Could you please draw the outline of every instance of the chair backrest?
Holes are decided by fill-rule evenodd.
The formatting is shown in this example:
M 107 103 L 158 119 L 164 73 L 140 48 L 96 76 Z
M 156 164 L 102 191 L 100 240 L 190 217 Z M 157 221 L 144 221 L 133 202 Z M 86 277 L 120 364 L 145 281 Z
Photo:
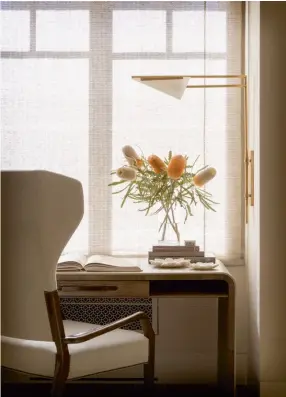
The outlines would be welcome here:
M 1 249 L 2 263 L 2 326 L 1 335 L 23 339 L 48 341 L 52 340 L 49 321 L 47 313 L 44 292 L 56 290 L 56 267 L 60 254 L 81 221 L 83 214 L 83 196 L 82 187 L 79 181 L 59 174 L 45 171 L 1 171 L 1 235 L 2 245 Z

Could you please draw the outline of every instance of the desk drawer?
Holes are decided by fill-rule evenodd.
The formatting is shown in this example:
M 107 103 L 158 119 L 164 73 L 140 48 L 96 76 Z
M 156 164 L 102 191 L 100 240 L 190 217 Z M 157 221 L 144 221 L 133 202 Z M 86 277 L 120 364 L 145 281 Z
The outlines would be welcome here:
M 149 281 L 95 281 L 91 280 L 83 281 L 76 281 L 60 281 L 58 284 L 59 296 L 80 297 L 145 297 L 149 297 Z

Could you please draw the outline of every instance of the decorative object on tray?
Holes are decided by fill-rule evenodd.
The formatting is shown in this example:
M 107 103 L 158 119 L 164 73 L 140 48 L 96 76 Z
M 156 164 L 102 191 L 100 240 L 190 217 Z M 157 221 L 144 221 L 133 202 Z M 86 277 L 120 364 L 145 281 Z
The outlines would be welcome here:
M 192 263 L 190 266 L 192 270 L 213 270 L 218 267 L 218 264 L 216 263 L 206 263 L 198 262 L 196 263 Z
M 180 245 L 180 233 L 177 213 L 179 209 L 184 212 L 184 224 L 190 215 L 192 217 L 192 206 L 200 203 L 208 210 L 215 211 L 212 204 L 217 204 L 211 198 L 211 194 L 202 188 L 206 183 L 213 179 L 216 174 L 216 170 L 211 167 L 205 166 L 195 172 L 195 165 L 199 157 L 199 155 L 193 163 L 188 164 L 188 157 L 180 154 L 174 155 L 171 150 L 163 160 L 153 153 L 147 158 L 142 154 L 140 157 L 133 148 L 127 145 L 122 148 L 123 153 L 127 164 L 111 172 L 111 175 L 117 175 L 120 179 L 109 184 L 109 186 L 117 187 L 120 189 L 112 192 L 114 194 L 122 193 L 123 197 L 121 207 L 123 207 L 127 199 L 131 199 L 134 203 L 145 205 L 138 210 L 145 212 L 145 215 L 156 215 L 160 214 L 161 218 L 159 229 L 159 240 L 160 245 Z M 174 237 L 169 237 L 171 231 Z
M 190 260 L 187 260 L 183 258 L 173 259 L 174 258 L 157 259 L 159 258 L 152 260 L 150 260 L 150 264 L 157 268 L 182 268 L 189 267 L 190 263 Z
M 195 239 L 190 241 L 185 241 L 185 245 L 177 246 L 172 246 L 156 245 L 152 247 L 152 251 L 149 251 L 148 256 L 149 263 L 151 263 L 151 260 L 157 259 L 176 258 L 183 258 L 190 261 L 190 263 L 201 262 L 208 263 L 215 262 L 216 258 L 213 254 L 205 254 L 205 252 L 201 250 L 199 246 L 197 245 Z

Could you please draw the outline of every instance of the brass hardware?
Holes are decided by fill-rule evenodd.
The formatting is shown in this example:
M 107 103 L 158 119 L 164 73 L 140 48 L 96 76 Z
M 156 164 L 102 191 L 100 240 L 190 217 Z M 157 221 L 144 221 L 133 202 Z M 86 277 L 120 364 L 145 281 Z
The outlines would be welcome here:
M 248 201 L 249 197 L 248 188 L 248 167 L 249 163 L 248 154 L 247 157 L 245 159 L 244 171 L 245 173 L 245 190 L 244 194 L 245 204 L 245 222 L 247 225 L 248 221 Z
M 228 84 L 230 85 L 225 84 L 227 85 L 189 85 L 185 88 L 223 88 L 232 87 L 241 88 L 245 87 L 245 85 L 239 84 Z
M 245 197 L 244 195 L 245 201 L 245 213 L 246 223 L 248 223 L 248 206 L 254 206 L 254 152 L 253 150 L 248 153 L 247 154 L 245 160 Z
M 139 79 L 143 81 L 160 80 L 167 80 L 180 79 L 184 78 L 184 77 L 197 79 L 202 78 L 202 79 L 209 78 L 238 78 L 242 79 L 246 77 L 243 73 L 242 75 L 163 75 L 165 76 L 159 75 L 149 75 L 151 76 L 146 75 L 136 76 L 132 76 L 132 79 Z
M 249 194 L 250 200 L 250 205 L 253 206 L 254 206 L 254 151 L 250 151 L 250 158 L 249 160 L 251 169 L 250 170 L 250 183 L 251 193 Z
M 168 75 L 162 76 L 158 75 L 158 76 L 153 75 L 151 76 L 132 76 L 132 79 L 139 80 L 143 82 L 150 81 L 163 81 L 180 80 L 184 78 L 195 79 L 221 79 L 225 78 L 229 79 L 230 78 L 243 80 L 247 77 L 244 75 Z M 187 85 L 186 88 L 226 88 L 230 87 L 241 88 L 245 87 L 245 84 L 208 84 L 198 85 Z

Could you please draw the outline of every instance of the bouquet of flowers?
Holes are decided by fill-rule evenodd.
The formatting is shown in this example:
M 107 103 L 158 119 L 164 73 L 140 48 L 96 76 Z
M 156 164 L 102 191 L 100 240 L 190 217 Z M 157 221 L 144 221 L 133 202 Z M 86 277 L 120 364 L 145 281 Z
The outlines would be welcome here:
M 192 206 L 200 203 L 208 210 L 215 211 L 213 205 L 218 204 L 211 199 L 212 195 L 203 188 L 205 184 L 215 177 L 217 171 L 212 167 L 206 166 L 196 171 L 194 169 L 199 156 L 192 163 L 188 164 L 189 158 L 180 154 L 174 155 L 170 150 L 167 157 L 163 159 L 154 154 L 150 155 L 147 159 L 143 154 L 139 156 L 132 146 L 127 145 L 121 149 L 127 163 L 118 169 L 111 172 L 111 175 L 116 175 L 119 179 L 109 184 L 109 186 L 120 188 L 111 193 L 116 194 L 122 193 L 123 197 L 121 207 L 123 207 L 127 199 L 134 201 L 132 202 L 144 206 L 138 210 L 145 212 L 145 215 L 152 215 L 161 213 L 162 211 L 163 215 L 159 230 L 161 237 L 161 242 L 165 240 L 166 231 L 169 224 L 175 234 L 177 243 L 180 243 L 180 233 L 176 216 L 176 208 L 180 207 L 184 212 L 184 224 L 192 214 Z

